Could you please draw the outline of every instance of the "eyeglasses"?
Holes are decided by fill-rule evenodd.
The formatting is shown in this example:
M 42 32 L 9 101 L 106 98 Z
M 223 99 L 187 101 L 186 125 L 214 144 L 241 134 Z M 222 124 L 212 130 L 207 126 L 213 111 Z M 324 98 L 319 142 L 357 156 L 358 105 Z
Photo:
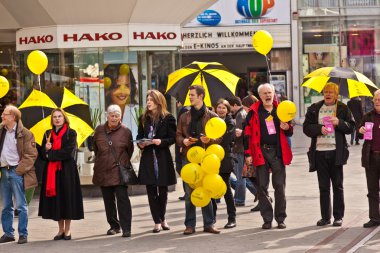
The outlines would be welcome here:
M 12 114 L 9 113 L 2 113 L 1 116 L 8 116 Z

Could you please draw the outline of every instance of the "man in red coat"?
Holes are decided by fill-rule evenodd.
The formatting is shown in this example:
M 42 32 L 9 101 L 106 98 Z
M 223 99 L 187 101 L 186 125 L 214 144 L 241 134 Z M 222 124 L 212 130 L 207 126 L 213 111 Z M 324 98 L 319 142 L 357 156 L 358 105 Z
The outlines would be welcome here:
M 286 228 L 284 221 L 287 216 L 286 211 L 285 184 L 286 175 L 285 166 L 290 164 L 292 159 L 292 153 L 286 137 L 293 135 L 293 128 L 289 123 L 280 121 L 277 116 L 276 109 L 278 104 L 274 100 L 275 90 L 272 84 L 267 83 L 259 86 L 258 89 L 260 100 L 251 106 L 250 111 L 247 116 L 247 125 L 245 129 L 245 160 L 247 164 L 253 163 L 257 168 L 257 173 L 258 195 L 260 206 L 260 211 L 264 221 L 262 229 L 270 229 L 272 225 L 273 216 L 278 224 L 278 228 L 282 229 Z M 270 171 L 272 174 L 272 182 L 275 192 L 275 201 L 274 214 L 270 198 L 266 193 L 268 191 Z

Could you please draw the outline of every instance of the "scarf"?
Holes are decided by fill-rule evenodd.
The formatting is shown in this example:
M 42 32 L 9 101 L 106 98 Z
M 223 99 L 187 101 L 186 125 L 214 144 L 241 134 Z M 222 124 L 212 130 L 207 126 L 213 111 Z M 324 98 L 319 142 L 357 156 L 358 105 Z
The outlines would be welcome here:
M 47 172 L 46 193 L 46 197 L 52 197 L 56 196 L 56 171 L 62 169 L 62 162 L 60 161 L 49 161 L 48 163 Z M 51 132 L 51 136 L 53 140 L 51 150 L 57 150 L 61 149 L 62 140 L 62 136 L 66 133 L 67 129 L 67 124 L 64 124 L 62 128 L 58 131 L 58 135 L 53 129 Z
M 199 138 L 201 133 L 202 133 L 202 117 L 204 116 L 206 109 L 206 107 L 204 103 L 203 106 L 198 110 L 194 109 L 196 108 L 192 106 L 190 110 L 191 116 L 191 120 L 190 124 L 189 133 L 190 136 L 195 138 Z

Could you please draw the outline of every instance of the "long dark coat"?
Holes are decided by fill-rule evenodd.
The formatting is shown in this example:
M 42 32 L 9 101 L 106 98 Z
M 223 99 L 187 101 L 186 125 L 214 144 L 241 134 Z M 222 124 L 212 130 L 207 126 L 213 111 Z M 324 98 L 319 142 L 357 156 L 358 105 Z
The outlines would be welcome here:
M 235 138 L 235 123 L 231 115 L 227 114 L 224 120 L 227 126 L 226 132 L 225 133 L 222 138 L 222 140 L 220 144 L 223 148 L 225 152 L 225 156 L 223 160 L 221 162 L 220 173 L 229 173 L 233 172 L 233 166 L 234 168 L 233 159 L 231 155 L 231 149 L 233 145 Z
M 45 149 L 46 139 L 43 139 L 40 157 L 48 161 L 61 161 L 63 169 L 56 171 L 56 196 L 50 197 L 46 197 L 47 163 L 43 171 L 38 215 L 45 219 L 51 219 L 57 221 L 64 219 L 73 220 L 84 219 L 83 202 L 80 181 L 75 158 L 76 147 L 77 145 L 76 139 L 77 135 L 75 130 L 68 128 L 65 134 L 62 136 L 61 149 L 57 150 L 49 150 L 47 153 Z M 45 136 L 49 136 L 51 130 L 47 131 Z M 53 142 L 53 138 L 51 138 L 51 142 Z
M 363 144 L 362 151 L 361 165 L 365 168 L 369 168 L 369 164 L 371 152 L 372 140 L 365 140 Z M 374 110 L 369 112 L 364 115 L 360 124 L 359 127 L 365 126 L 365 122 L 374 122 L 375 118 L 376 111 Z M 363 139 L 363 134 L 360 134 L 359 132 L 359 138 L 362 139 Z M 373 138 L 378 138 L 377 136 Z
M 169 148 L 173 144 L 175 143 L 176 131 L 176 120 L 170 113 L 164 118 L 160 118 L 156 128 L 156 132 L 153 139 L 161 139 L 161 144 L 159 145 L 152 144 L 143 148 L 141 157 L 138 178 L 139 176 L 139 183 L 143 185 L 150 185 L 165 186 L 172 185 L 177 183 L 173 160 Z M 149 131 L 152 124 L 150 117 L 146 117 L 144 124 L 141 117 L 139 121 L 137 140 L 145 138 L 148 138 Z M 156 179 L 154 172 L 154 161 L 153 150 L 155 150 L 158 166 L 158 179 Z
M 335 128 L 336 152 L 336 156 L 335 165 L 339 166 L 346 164 L 349 156 L 349 152 L 347 143 L 345 135 L 350 134 L 354 131 L 355 127 L 355 123 L 353 120 L 352 115 L 350 111 L 346 105 L 339 101 L 338 100 L 336 117 L 339 119 L 339 124 Z M 321 101 L 313 104 L 309 107 L 305 116 L 305 120 L 303 124 L 303 131 L 307 136 L 311 138 L 311 144 L 308 152 L 307 153 L 309 161 L 309 171 L 311 172 L 316 171 L 316 163 L 315 158 L 317 138 L 318 136 L 322 135 L 321 130 L 323 125 L 319 124 L 319 111 L 325 101 Z

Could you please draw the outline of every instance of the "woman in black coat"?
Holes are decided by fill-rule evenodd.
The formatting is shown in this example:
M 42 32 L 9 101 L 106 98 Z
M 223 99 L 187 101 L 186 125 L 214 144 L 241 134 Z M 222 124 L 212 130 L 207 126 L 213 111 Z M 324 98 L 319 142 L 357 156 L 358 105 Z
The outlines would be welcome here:
M 235 123 L 231 115 L 231 109 L 230 105 L 227 100 L 219 99 L 215 106 L 215 110 L 219 117 L 223 119 L 226 123 L 227 127 L 225 134 L 223 135 L 221 145 L 225 151 L 225 155 L 221 163 L 219 174 L 223 179 L 227 186 L 227 190 L 224 196 L 225 201 L 227 206 L 228 219 L 228 223 L 224 227 L 225 229 L 236 227 L 236 209 L 230 183 L 230 176 L 233 171 L 234 166 L 233 159 L 231 155 L 231 151 L 235 138 Z M 217 207 L 215 201 L 213 201 L 214 212 L 216 217 L 216 213 Z
M 146 97 L 147 101 L 146 109 L 139 121 L 137 140 L 150 139 L 138 143 L 139 148 L 143 150 L 140 162 L 139 175 L 139 182 L 146 185 L 148 199 L 152 216 L 155 223 L 153 233 L 157 233 L 162 230 L 170 230 L 165 218 L 168 190 L 168 186 L 176 183 L 176 176 L 173 162 L 169 147 L 175 143 L 176 127 L 176 119 L 168 112 L 165 97 L 158 90 L 149 90 Z
M 46 138 L 43 139 L 41 155 L 42 159 L 47 160 L 47 164 L 43 171 L 38 215 L 45 219 L 50 219 L 58 221 L 59 231 L 53 240 L 71 240 L 71 229 L 70 231 L 71 220 L 79 220 L 84 218 L 83 202 L 79 176 L 75 159 L 75 154 L 77 147 L 76 139 L 77 135 L 75 130 L 69 128 L 69 121 L 66 115 L 62 109 L 59 108 L 52 110 L 51 123 L 53 129 L 46 132 Z

